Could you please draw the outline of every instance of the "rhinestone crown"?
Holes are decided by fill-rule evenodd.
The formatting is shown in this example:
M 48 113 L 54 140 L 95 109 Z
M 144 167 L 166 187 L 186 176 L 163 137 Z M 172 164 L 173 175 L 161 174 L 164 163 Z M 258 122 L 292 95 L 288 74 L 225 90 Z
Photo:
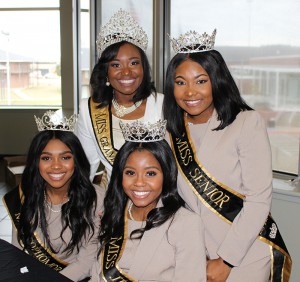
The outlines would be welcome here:
M 69 131 L 73 132 L 74 130 L 77 118 L 77 115 L 73 114 L 68 120 L 66 117 L 63 117 L 58 113 L 54 111 L 48 110 L 50 111 L 45 112 L 41 119 L 39 118 L 34 115 L 35 120 L 37 124 L 38 131 L 53 130 Z
M 215 28 L 211 36 L 206 33 L 200 34 L 195 31 L 190 31 L 180 35 L 178 39 L 172 38 L 169 35 L 172 46 L 172 47 L 175 53 L 192 53 L 208 51 L 213 50 L 214 48 L 216 32 Z
M 144 51 L 146 51 L 148 43 L 148 39 L 147 35 L 144 30 L 143 30 L 129 13 L 121 9 L 113 15 L 108 22 L 108 23 L 101 27 L 96 41 L 97 47 L 99 58 L 104 49 L 111 45 L 122 41 L 126 41 L 131 43 L 139 47 Z
M 137 142 L 153 142 L 163 140 L 165 136 L 166 132 L 166 127 L 167 121 L 165 120 L 158 120 L 157 122 L 153 123 L 148 122 L 146 123 L 142 123 L 144 122 L 137 121 L 130 123 L 124 123 L 120 120 L 120 127 L 122 131 L 124 138 L 126 141 Z

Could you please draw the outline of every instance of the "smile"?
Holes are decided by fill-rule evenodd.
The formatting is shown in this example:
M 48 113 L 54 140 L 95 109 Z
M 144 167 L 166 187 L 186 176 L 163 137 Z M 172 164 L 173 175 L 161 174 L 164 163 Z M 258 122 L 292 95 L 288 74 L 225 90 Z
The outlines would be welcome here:
M 188 106 L 196 106 L 200 104 L 201 104 L 202 100 L 200 99 L 198 100 L 184 100 L 184 103 Z
M 135 82 L 135 79 L 131 79 L 129 80 L 119 80 L 119 83 L 124 84 L 131 84 Z
M 147 197 L 150 193 L 150 191 L 133 191 L 133 194 L 138 198 L 143 198 Z
M 55 174 L 49 174 L 49 177 L 54 180 L 59 180 L 64 177 L 65 173 L 58 173 L 60 174 L 57 173 Z

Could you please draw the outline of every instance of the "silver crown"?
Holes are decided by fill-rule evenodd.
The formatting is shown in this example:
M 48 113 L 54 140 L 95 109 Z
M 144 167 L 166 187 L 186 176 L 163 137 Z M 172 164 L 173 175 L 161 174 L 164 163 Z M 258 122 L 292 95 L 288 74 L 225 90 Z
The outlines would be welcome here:
M 166 132 L 166 127 L 167 121 L 165 120 L 158 120 L 157 122 L 153 123 L 148 122 L 146 123 L 138 121 L 137 121 L 130 123 L 124 123 L 120 120 L 120 127 L 122 131 L 124 138 L 126 141 L 137 142 L 153 142 L 163 140 L 165 136 Z
M 37 124 L 38 131 L 53 130 L 69 131 L 73 132 L 74 130 L 77 118 L 77 115 L 74 114 L 68 119 L 64 117 L 57 112 L 49 110 L 50 111 L 45 112 L 41 119 L 39 118 L 34 115 L 35 120 Z
M 192 53 L 208 51 L 213 50 L 214 48 L 216 32 L 215 28 L 211 36 L 206 33 L 200 34 L 195 31 L 190 31 L 180 35 L 178 39 L 172 38 L 169 36 L 172 46 L 173 49 L 175 53 Z
M 96 43 L 97 45 L 98 57 L 102 53 L 104 49 L 111 45 L 122 41 L 126 41 L 131 43 L 139 47 L 144 51 L 146 51 L 148 43 L 148 38 L 145 32 L 138 24 L 129 13 L 121 9 L 113 15 L 110 19 L 106 25 L 102 26 L 98 35 Z

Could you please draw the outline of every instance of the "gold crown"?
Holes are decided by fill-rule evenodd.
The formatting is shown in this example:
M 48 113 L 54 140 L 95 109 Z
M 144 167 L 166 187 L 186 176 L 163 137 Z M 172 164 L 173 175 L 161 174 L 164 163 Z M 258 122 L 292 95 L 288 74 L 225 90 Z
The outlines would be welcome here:
M 173 38 L 173 39 L 169 36 L 172 46 L 173 49 L 175 53 L 192 53 L 208 51 L 213 50 L 214 48 L 216 32 L 215 28 L 211 36 L 206 33 L 200 34 L 195 31 L 190 31 L 180 35 L 177 39 Z
M 77 116 L 78 115 L 74 114 L 68 119 L 64 117 L 57 112 L 49 110 L 47 112 L 46 111 L 42 117 L 43 118 L 39 118 L 34 115 L 35 120 L 37 125 L 38 131 L 53 130 L 69 131 L 73 132 L 76 124 Z
M 121 9 L 113 15 L 110 19 L 107 24 L 101 27 L 96 42 L 97 46 L 98 56 L 102 53 L 104 49 L 111 45 L 122 41 L 126 41 L 131 43 L 139 47 L 144 51 L 146 51 L 148 43 L 148 38 L 145 32 L 138 24 L 129 13 Z
M 166 127 L 167 121 L 165 120 L 158 120 L 157 122 L 153 123 L 148 122 L 146 123 L 138 121 L 137 121 L 130 123 L 124 123 L 120 120 L 120 127 L 122 131 L 124 138 L 126 141 L 135 142 L 153 142 L 163 140 L 165 136 L 166 132 Z

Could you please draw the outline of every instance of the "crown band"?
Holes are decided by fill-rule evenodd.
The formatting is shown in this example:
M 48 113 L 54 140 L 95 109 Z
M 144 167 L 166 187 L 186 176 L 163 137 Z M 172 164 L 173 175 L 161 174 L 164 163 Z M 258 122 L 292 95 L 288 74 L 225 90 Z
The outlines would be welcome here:
M 50 111 L 45 112 L 41 119 L 39 118 L 34 115 L 35 120 L 37 125 L 38 131 L 53 130 L 69 131 L 73 132 L 74 131 L 77 118 L 77 115 L 73 114 L 68 120 L 66 117 L 63 117 L 56 112 L 54 111 L 48 110 Z
M 205 31 L 203 34 L 200 34 L 195 31 L 190 31 L 180 35 L 177 39 L 169 37 L 171 42 L 172 47 L 175 53 L 194 53 L 208 51 L 215 49 L 214 48 L 216 32 L 215 28 L 212 33 L 212 35 L 208 35 Z
M 165 120 L 158 120 L 158 121 L 154 123 L 150 123 L 150 122 L 145 123 L 138 121 L 137 121 L 130 123 L 124 123 L 120 120 L 120 127 L 122 131 L 125 141 L 136 142 L 153 142 L 163 140 L 165 136 L 166 132 L 166 127 L 167 121 Z
M 104 49 L 111 45 L 119 42 L 126 41 L 131 43 L 139 47 L 144 51 L 146 51 L 148 43 L 148 39 L 147 35 L 144 30 L 143 30 L 129 13 L 121 9 L 113 15 L 108 22 L 108 23 L 101 27 L 96 42 L 97 46 L 98 56 L 99 58 Z

